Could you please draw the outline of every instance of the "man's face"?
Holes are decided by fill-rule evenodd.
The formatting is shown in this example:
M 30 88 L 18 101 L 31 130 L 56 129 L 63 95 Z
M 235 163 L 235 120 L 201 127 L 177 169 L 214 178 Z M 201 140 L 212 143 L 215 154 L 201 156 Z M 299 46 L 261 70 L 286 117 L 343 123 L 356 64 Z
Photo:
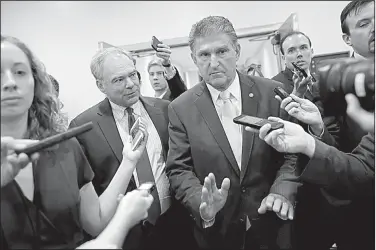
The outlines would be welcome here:
M 109 54 L 105 60 L 103 66 L 103 79 L 97 81 L 98 88 L 113 102 L 118 105 L 125 107 L 129 107 L 138 101 L 140 93 L 140 84 L 139 79 L 137 75 L 137 71 L 133 62 L 127 56 L 115 54 L 113 55 Z
M 152 87 L 154 90 L 155 91 L 165 91 L 168 85 L 167 81 L 164 75 L 164 69 L 162 66 L 158 65 L 154 65 L 150 67 L 149 72 L 149 79 L 152 85 Z
M 282 57 L 285 61 L 287 68 L 294 70 L 292 62 L 296 63 L 299 67 L 305 70 L 309 69 L 311 62 L 313 53 L 313 49 L 309 46 L 309 40 L 304 35 L 300 34 L 295 34 L 286 38 L 282 45 L 284 53 Z
M 236 76 L 236 63 L 239 58 L 240 52 L 240 45 L 238 44 L 234 45 L 229 36 L 223 33 L 202 37 L 196 38 L 193 50 L 191 56 L 198 69 L 200 74 L 206 83 L 221 91 L 222 91 L 228 88 Z
M 370 58 L 374 57 L 375 44 L 374 15 L 374 2 L 370 2 L 360 8 L 358 13 L 353 12 L 349 14 L 345 21 L 348 27 L 349 31 L 349 35 L 343 33 L 343 39 L 348 46 L 352 46 L 355 52 L 366 58 Z

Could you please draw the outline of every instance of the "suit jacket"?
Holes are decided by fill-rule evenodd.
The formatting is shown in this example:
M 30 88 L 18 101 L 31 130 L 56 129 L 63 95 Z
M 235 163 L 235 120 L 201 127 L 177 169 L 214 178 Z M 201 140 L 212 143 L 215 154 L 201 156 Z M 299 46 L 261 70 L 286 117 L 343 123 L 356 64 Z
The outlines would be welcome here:
M 92 130 L 77 137 L 95 174 L 93 181 L 94 186 L 98 195 L 101 195 L 110 183 L 118 168 L 122 160 L 122 154 L 123 144 L 118 131 L 109 101 L 106 97 L 103 101 L 85 111 L 79 115 L 71 122 L 70 127 L 79 126 L 92 120 L 94 126 Z M 134 227 L 129 233 L 124 244 L 123 249 L 138 249 L 154 247 L 168 249 L 179 243 L 182 240 L 186 241 L 188 246 L 193 242 L 193 236 L 189 237 L 189 227 L 190 223 L 188 214 L 183 209 L 173 198 L 171 207 L 158 220 L 154 228 L 148 231 L 140 224 Z M 163 150 L 163 154 L 166 160 L 168 149 L 168 120 L 167 107 L 169 102 L 164 100 L 148 97 L 139 97 L 149 115 L 159 135 Z M 131 191 L 136 188 L 136 184 L 132 175 L 127 191 Z M 183 230 L 176 231 L 179 221 L 183 226 Z M 170 241 L 171 233 L 174 237 Z
M 283 195 L 293 203 L 296 192 L 297 185 L 289 182 L 286 178 L 295 177 L 295 159 L 294 155 L 285 156 L 277 152 L 263 141 L 254 133 L 243 131 L 242 165 L 240 171 L 208 90 L 205 83 L 201 82 L 183 94 L 169 105 L 169 121 L 170 149 L 168 155 L 166 170 L 170 181 L 171 187 L 176 194 L 176 199 L 182 202 L 196 222 L 195 237 L 201 247 L 233 249 L 241 249 L 244 242 L 246 225 L 246 215 L 251 219 L 252 227 L 259 240 L 270 246 L 274 236 L 273 232 L 283 221 L 273 217 L 275 213 L 268 213 L 264 216 L 259 216 L 257 210 L 263 198 L 271 192 Z M 243 114 L 264 118 L 281 115 L 278 101 L 274 97 L 273 89 L 281 84 L 268 79 L 252 76 L 248 76 L 238 73 L 240 81 Z M 199 210 L 201 199 L 201 191 L 204 178 L 210 173 L 214 173 L 217 185 L 221 185 L 223 179 L 228 177 L 231 182 L 229 194 L 224 208 L 216 215 L 215 224 L 208 229 L 203 230 Z
M 350 198 L 364 196 L 374 196 L 374 179 L 375 166 L 374 162 L 375 154 L 375 139 L 373 133 L 370 133 L 364 137 L 360 143 L 351 154 L 347 154 L 339 151 L 339 150 L 320 141 L 316 140 L 315 152 L 312 158 L 304 168 L 301 178 L 305 181 L 322 186 L 329 190 L 333 189 Z
M 167 81 L 169 87 L 167 91 L 162 98 L 162 99 L 167 100 L 171 102 L 187 90 L 187 89 L 182 79 L 181 78 L 179 73 L 177 69 L 176 68 L 176 73 L 174 76 L 174 77 Z

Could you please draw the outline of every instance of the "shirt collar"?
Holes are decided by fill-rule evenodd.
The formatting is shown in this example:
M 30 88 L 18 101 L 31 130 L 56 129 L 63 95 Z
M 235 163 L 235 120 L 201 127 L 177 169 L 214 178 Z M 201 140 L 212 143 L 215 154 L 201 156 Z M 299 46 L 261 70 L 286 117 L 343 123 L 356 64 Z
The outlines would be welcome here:
M 368 59 L 364 57 L 354 51 L 353 54 L 355 59 L 358 59 L 364 60 Z
M 233 97 L 237 100 L 241 100 L 241 94 L 239 77 L 237 72 L 236 71 L 236 75 L 233 81 L 230 85 L 227 90 L 229 91 L 232 96 Z M 221 91 L 218 90 L 213 87 L 209 84 L 206 83 L 207 86 L 212 98 L 213 102 L 215 103 L 217 100 Z
M 126 107 L 121 106 L 116 104 L 109 100 L 113 113 L 120 115 L 120 117 L 124 117 Z M 139 99 L 136 103 L 131 106 L 132 109 L 133 107 L 133 113 L 137 115 L 137 116 L 141 116 L 140 104 L 140 100 Z
M 166 90 L 159 96 L 155 96 L 155 98 L 157 98 L 162 99 L 163 97 L 167 92 L 167 87 Z

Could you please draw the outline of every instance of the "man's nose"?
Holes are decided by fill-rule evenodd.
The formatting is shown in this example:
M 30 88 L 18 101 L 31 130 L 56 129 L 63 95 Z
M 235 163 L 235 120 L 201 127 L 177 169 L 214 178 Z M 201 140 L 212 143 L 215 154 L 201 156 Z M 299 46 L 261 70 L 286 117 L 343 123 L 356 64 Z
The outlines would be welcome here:
M 217 56 L 214 54 L 213 54 L 210 59 L 210 66 L 212 67 L 216 67 L 220 64 L 219 63 Z
M 133 87 L 135 83 L 128 77 L 126 79 L 126 88 L 130 89 L 133 88 Z

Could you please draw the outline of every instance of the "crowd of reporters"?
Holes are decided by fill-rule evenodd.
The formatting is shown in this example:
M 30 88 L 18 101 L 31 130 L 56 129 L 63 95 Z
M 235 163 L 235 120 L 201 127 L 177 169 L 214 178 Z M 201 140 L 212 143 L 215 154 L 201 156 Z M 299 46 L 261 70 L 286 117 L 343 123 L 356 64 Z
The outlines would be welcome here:
M 156 97 L 139 96 L 141 78 L 131 54 L 117 47 L 98 51 L 92 60 L 90 67 L 98 88 L 107 98 L 70 121 L 70 129 L 93 121 L 93 130 L 32 155 L 14 152 L 67 129 L 67 119 L 61 112 L 61 103 L 58 99 L 59 85 L 46 71 L 25 44 L 13 37 L 1 36 L 2 99 L 1 158 L 1 249 L 24 248 L 42 249 L 47 248 L 200 249 L 284 249 L 325 250 L 336 244 L 339 249 L 374 249 L 374 66 L 374 1 L 352 1 L 340 14 L 344 42 L 354 49 L 353 58 L 337 60 L 321 65 L 315 77 L 310 71 L 313 52 L 311 39 L 303 32 L 294 31 L 284 36 L 280 42 L 280 49 L 286 68 L 271 80 L 263 77 L 259 68 L 248 77 L 235 69 L 240 50 L 235 31 L 230 21 L 222 17 L 207 17 L 192 26 L 189 41 L 193 59 L 204 81 L 188 90 L 170 59 L 171 48 L 163 43 L 157 46 L 155 59 L 146 68 Z M 237 125 L 231 121 L 242 113 L 284 124 L 282 128 L 272 130 L 269 122 L 257 130 Z M 135 120 L 139 117 L 139 127 L 145 137 L 136 149 L 131 149 L 132 129 Z M 139 189 L 144 181 L 153 181 L 157 187 L 151 192 Z M 282 87 L 289 95 L 284 98 L 273 95 L 275 87 Z M 304 70 L 307 76 L 298 71 L 293 64 Z

